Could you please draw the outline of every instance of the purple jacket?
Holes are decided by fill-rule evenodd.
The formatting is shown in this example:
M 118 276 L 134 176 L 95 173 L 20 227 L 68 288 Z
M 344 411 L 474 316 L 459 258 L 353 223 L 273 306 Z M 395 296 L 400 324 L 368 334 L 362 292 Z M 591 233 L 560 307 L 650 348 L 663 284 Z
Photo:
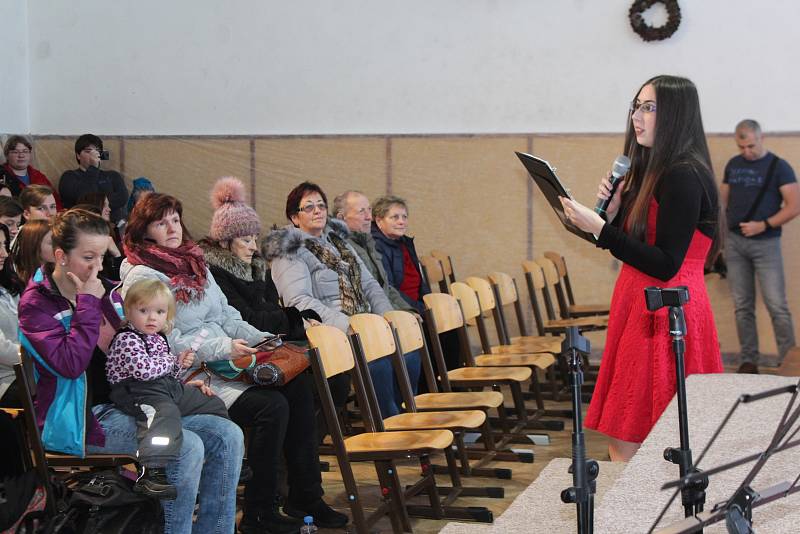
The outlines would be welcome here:
M 65 378 L 78 378 L 89 366 L 99 338 L 102 315 L 115 329 L 120 326 L 121 320 L 113 304 L 121 306 L 122 300 L 110 283 L 103 280 L 107 292 L 102 299 L 86 294 L 77 295 L 75 307 L 62 295 L 48 273 L 38 282 L 34 276 L 25 290 L 19 302 L 19 326 L 31 345 L 53 370 Z M 56 377 L 37 363 L 36 369 L 40 376 L 37 385 L 36 413 L 37 423 L 42 429 L 48 411 L 55 395 Z M 87 422 L 87 444 L 104 446 L 105 438 L 99 423 L 90 412 Z M 60 319 L 71 314 L 70 331 L 66 331 Z

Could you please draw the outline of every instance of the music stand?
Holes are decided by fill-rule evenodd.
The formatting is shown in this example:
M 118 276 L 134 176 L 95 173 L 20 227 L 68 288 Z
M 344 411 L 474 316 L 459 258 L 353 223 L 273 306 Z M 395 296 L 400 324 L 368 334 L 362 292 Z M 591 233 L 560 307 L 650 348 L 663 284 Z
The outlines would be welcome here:
M 800 404 L 795 405 L 800 389 L 800 382 L 796 384 L 777 388 L 756 394 L 741 395 L 735 402 L 698 458 L 696 465 L 700 462 L 740 405 L 761 400 L 782 394 L 791 394 L 790 399 L 772 438 L 764 451 L 734 460 L 725 464 L 706 470 L 701 473 L 692 473 L 680 479 L 664 484 L 661 489 L 676 488 L 675 492 L 652 526 L 649 532 L 653 532 L 658 523 L 681 490 L 696 483 L 701 477 L 708 477 L 751 462 L 757 461 L 730 497 L 713 506 L 710 510 L 701 512 L 656 531 L 656 534 L 686 534 L 700 531 L 704 527 L 725 519 L 728 532 L 736 534 L 752 534 L 752 509 L 800 491 L 800 475 L 791 482 L 785 481 L 758 491 L 754 490 L 750 485 L 766 463 L 774 454 L 800 445 L 800 439 L 794 439 L 800 431 L 800 427 L 794 428 L 800 418 Z

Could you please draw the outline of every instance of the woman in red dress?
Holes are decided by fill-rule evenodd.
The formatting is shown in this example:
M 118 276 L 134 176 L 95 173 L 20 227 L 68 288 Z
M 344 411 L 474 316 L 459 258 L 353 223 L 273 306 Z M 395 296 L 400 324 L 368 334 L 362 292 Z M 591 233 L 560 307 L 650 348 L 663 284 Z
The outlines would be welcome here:
M 703 277 L 703 268 L 707 257 L 719 249 L 720 209 L 695 86 L 689 79 L 662 75 L 648 80 L 640 89 L 631 105 L 624 152 L 632 161 L 630 171 L 611 199 L 606 221 L 591 209 L 569 199 L 562 199 L 566 217 L 580 228 L 598 236 L 598 246 L 607 249 L 623 263 L 612 297 L 608 334 L 599 374 L 585 425 L 609 436 L 609 453 L 612 461 L 627 461 L 633 456 L 675 393 L 675 361 L 668 329 L 667 308 L 650 313 L 645 307 L 644 288 L 650 286 L 669 287 L 688 286 L 690 298 L 684 309 L 687 325 L 685 363 L 686 374 L 723 372 L 716 329 Z M 603 179 L 597 197 L 607 199 L 611 190 L 609 179 Z

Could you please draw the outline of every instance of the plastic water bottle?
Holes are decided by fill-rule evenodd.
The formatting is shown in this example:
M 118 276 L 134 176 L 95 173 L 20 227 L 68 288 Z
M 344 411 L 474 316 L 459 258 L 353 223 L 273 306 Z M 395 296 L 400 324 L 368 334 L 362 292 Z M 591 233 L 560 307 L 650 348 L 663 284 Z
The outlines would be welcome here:
M 318 528 L 313 524 L 313 516 L 304 516 L 304 524 L 300 530 L 300 534 L 314 534 L 318 532 Z

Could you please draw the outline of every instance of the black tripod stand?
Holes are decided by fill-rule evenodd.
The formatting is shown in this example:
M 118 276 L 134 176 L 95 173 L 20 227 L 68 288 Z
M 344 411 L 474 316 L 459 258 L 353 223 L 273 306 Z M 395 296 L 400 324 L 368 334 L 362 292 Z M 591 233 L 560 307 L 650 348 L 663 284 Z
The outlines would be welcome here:
M 664 459 L 678 465 L 681 479 L 698 472 L 693 465 L 691 448 L 689 442 L 688 419 L 688 407 L 686 395 L 685 370 L 684 358 L 686 325 L 682 305 L 689 301 L 689 294 L 686 285 L 674 288 L 664 288 L 650 287 L 645 289 L 646 304 L 649 311 L 655 311 L 668 305 L 669 329 L 676 361 L 676 380 L 679 422 L 680 448 L 668 447 L 664 452 Z M 682 502 L 685 517 L 690 517 L 702 511 L 705 501 L 705 490 L 708 484 L 708 478 L 700 475 L 690 484 L 681 489 Z
M 582 424 L 581 390 L 583 382 L 583 357 L 588 355 L 590 351 L 590 345 L 588 340 L 580 334 L 577 327 L 568 327 L 565 339 L 562 343 L 562 353 L 568 362 L 572 395 L 573 424 L 572 441 L 572 464 L 570 470 L 573 476 L 573 486 L 562 491 L 561 498 L 564 503 L 575 503 L 577 507 L 577 534 L 591 534 L 593 530 L 593 520 L 594 494 L 596 490 L 596 481 L 599 471 L 599 466 L 597 462 L 586 458 L 586 452 L 585 441 Z

